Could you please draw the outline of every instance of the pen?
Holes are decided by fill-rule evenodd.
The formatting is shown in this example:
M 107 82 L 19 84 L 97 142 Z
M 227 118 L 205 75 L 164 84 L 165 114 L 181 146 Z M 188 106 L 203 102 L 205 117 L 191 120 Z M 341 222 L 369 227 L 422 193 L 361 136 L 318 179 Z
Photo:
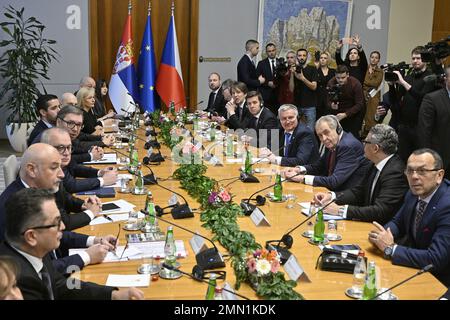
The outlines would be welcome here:
M 111 222 L 115 222 L 114 221 L 112 218 L 105 214 L 103 214 L 103 217 Z

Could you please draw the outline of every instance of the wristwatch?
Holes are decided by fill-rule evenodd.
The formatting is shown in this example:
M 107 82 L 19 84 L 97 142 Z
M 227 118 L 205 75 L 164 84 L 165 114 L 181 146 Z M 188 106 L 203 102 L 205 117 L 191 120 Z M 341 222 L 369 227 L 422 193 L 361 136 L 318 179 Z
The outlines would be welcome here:
M 390 259 L 392 258 L 393 250 L 394 245 L 392 244 L 388 246 L 384 249 L 384 256 L 386 259 Z

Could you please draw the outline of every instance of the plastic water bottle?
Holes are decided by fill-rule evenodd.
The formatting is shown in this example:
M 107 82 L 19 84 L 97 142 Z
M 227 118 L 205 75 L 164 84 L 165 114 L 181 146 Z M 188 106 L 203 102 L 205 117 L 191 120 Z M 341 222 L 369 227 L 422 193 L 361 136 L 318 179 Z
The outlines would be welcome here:
M 364 257 L 364 251 L 360 250 L 358 254 L 357 261 L 356 265 L 355 266 L 353 274 L 353 278 L 352 293 L 357 297 L 361 297 L 362 296 L 363 288 L 367 271 L 366 263 Z
M 215 291 L 214 300 L 224 300 L 222 292 L 223 291 L 221 287 L 217 286 L 216 285 Z

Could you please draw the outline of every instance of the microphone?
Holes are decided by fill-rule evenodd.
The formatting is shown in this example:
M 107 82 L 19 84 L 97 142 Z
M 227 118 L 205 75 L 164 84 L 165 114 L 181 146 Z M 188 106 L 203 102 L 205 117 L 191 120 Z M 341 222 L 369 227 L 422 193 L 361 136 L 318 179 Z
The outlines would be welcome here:
M 255 175 L 245 173 L 243 170 L 240 174 L 240 180 L 245 183 L 259 183 L 259 179 L 254 176 Z M 262 158 L 250 165 L 250 169 L 255 165 L 259 163 L 263 160 L 268 158 L 269 157 L 264 157 Z M 284 145 L 276 150 L 276 154 L 277 153 L 283 149 L 284 149 Z
M 212 240 L 206 237 L 174 223 L 158 216 L 160 220 L 183 230 L 187 232 L 200 237 L 210 242 L 214 247 L 202 251 L 197 254 L 196 257 L 197 264 L 204 269 L 213 269 L 226 267 L 222 257 L 219 252 L 216 246 Z M 150 215 L 145 209 L 140 211 L 146 215 L 158 218 L 153 215 Z
M 205 283 L 209 285 L 209 282 L 201 278 L 199 274 L 196 271 L 194 266 L 192 274 L 185 272 L 170 265 L 168 265 L 165 263 L 163 263 L 162 266 L 164 268 L 182 273 L 182 274 L 187 276 L 194 280 Z M 242 298 L 246 300 L 250 300 L 250 299 L 240 294 L 234 292 L 225 288 L 222 288 L 222 290 L 230 293 Z
M 145 165 L 149 165 L 151 163 L 156 163 L 160 164 L 160 163 L 165 161 L 164 157 L 163 157 L 159 148 L 158 149 L 158 153 L 152 153 L 151 155 L 143 157 L 143 162 Z
M 434 266 L 433 264 L 430 264 L 426 266 L 418 271 L 417 273 L 410 277 L 391 287 L 378 294 L 373 298 L 370 300 L 374 300 L 386 293 L 403 284 L 424 273 L 429 272 L 432 268 L 433 270 Z
M 154 177 L 153 171 L 148 165 L 144 164 L 144 166 L 148 168 L 151 172 L 151 174 L 149 175 L 144 176 L 144 184 L 147 185 L 155 185 L 170 192 L 175 194 L 183 199 L 185 203 L 183 204 L 178 204 L 174 205 L 171 211 L 172 217 L 175 219 L 182 219 L 187 218 L 194 217 L 194 215 L 191 210 L 188 203 L 187 199 L 181 194 L 165 187 L 157 182 L 156 179 L 152 179 L 152 174 Z M 161 209 L 157 214 L 158 216 L 162 216 L 164 214 Z
M 256 206 L 252 204 L 250 204 L 250 201 L 254 195 L 265 190 L 270 188 L 276 185 L 278 183 L 274 183 L 270 185 L 253 193 L 246 201 L 244 199 L 242 200 L 240 205 L 241 207 L 244 211 L 245 215 L 250 215 L 256 208 Z M 299 175 L 305 174 L 303 173 L 305 172 L 301 172 L 289 178 L 284 180 L 284 181 L 289 180 Z
M 339 199 L 344 193 L 339 193 L 336 198 L 330 201 L 313 214 L 304 220 L 295 227 L 284 234 L 280 240 L 270 240 L 266 241 L 266 248 L 270 247 L 276 250 L 280 255 L 281 264 L 284 264 L 288 260 L 291 255 L 288 249 L 292 247 L 293 243 L 293 239 L 290 234 L 293 232 L 312 218 L 318 214 L 319 210 L 325 211 L 323 210 Z M 270 244 L 273 242 L 278 242 L 275 247 Z M 286 247 L 279 247 L 282 242 Z

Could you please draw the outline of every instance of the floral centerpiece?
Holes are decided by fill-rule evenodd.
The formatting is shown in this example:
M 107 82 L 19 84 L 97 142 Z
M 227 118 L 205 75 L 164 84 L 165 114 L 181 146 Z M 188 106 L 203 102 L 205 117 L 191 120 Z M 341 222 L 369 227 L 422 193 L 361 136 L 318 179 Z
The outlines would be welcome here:
M 231 203 L 232 199 L 232 196 L 229 189 L 227 188 L 222 187 L 218 187 L 218 185 L 216 185 L 210 192 L 208 199 L 208 204 L 214 207 L 219 207 L 225 204 Z

